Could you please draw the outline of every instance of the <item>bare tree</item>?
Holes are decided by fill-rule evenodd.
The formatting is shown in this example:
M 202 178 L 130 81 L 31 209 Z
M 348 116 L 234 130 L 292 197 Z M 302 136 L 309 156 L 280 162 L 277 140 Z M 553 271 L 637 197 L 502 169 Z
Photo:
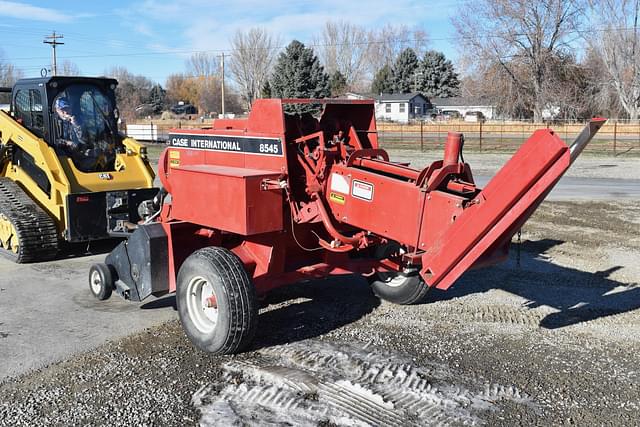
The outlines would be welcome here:
M 606 73 L 603 78 L 613 89 L 621 106 L 632 120 L 638 119 L 640 115 L 640 43 L 638 23 L 640 4 L 640 0 L 594 0 L 593 4 L 596 10 L 606 10 L 606 13 L 594 13 L 597 18 L 598 31 L 592 32 L 589 41 L 591 48 L 600 55 Z
M 553 103 L 554 92 L 553 67 L 556 59 L 564 57 L 572 50 L 570 43 L 577 38 L 576 31 L 582 24 L 585 0 L 479 0 L 466 4 L 452 21 L 459 35 L 463 53 L 472 64 L 483 67 L 487 63 L 497 63 L 506 74 L 525 105 L 533 111 L 534 120 L 541 120 L 544 109 Z
M 428 46 L 428 38 L 426 32 L 420 28 L 411 29 L 405 25 L 395 25 L 387 24 L 379 29 L 370 31 L 368 35 L 369 48 L 367 52 L 367 61 L 371 75 L 386 65 L 390 66 L 394 63 L 400 52 L 410 47 L 421 58 L 426 51 Z
M 358 90 L 366 88 L 367 60 L 367 55 L 369 48 L 368 40 L 369 36 L 367 31 L 363 28 L 345 21 L 327 21 L 321 34 L 314 39 L 315 50 L 326 71 L 331 74 L 338 72 L 346 79 L 346 89 L 353 90 Z
M 119 81 L 116 91 L 117 102 L 121 113 L 124 117 L 129 118 L 135 117 L 139 108 L 144 104 L 148 103 L 151 90 L 155 84 L 149 79 L 141 75 L 135 75 L 122 66 L 115 66 L 105 72 L 106 76 L 112 77 Z
M 14 65 L 3 60 L 2 52 L 0 49 L 0 87 L 12 87 L 16 81 L 24 76 L 23 72 L 15 67 Z M 0 93 L 0 103 L 9 103 L 10 101 L 11 95 L 7 93 Z
M 79 76 L 81 73 L 79 67 L 73 62 L 69 60 L 64 60 L 64 61 L 62 65 L 62 69 L 60 75 L 67 76 Z
M 265 84 L 275 60 L 280 42 L 279 37 L 272 35 L 263 28 L 253 28 L 245 32 L 238 30 L 231 40 L 232 52 L 229 62 L 229 67 L 235 81 L 239 87 L 243 98 L 247 103 L 249 107 L 255 99 L 260 97 L 262 88 Z
M 217 75 L 219 72 L 219 61 L 218 56 L 210 53 L 202 52 L 196 52 L 186 61 L 185 66 L 186 64 L 187 73 L 193 76 L 198 76 L 209 77 Z

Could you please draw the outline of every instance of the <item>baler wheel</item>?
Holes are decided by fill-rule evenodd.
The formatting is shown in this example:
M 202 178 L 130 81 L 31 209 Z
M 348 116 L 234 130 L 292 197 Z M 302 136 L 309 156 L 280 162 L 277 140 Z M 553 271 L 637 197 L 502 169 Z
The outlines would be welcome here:
M 99 263 L 91 266 L 89 273 L 89 287 L 93 295 L 99 300 L 106 300 L 111 296 L 114 285 L 114 277 L 111 268 L 105 264 Z
M 185 260 L 180 269 L 177 280 L 177 293 L 176 297 L 179 316 L 184 330 L 194 345 L 207 352 L 219 354 L 229 354 L 241 351 L 252 341 L 256 329 L 258 314 L 258 303 L 254 286 L 249 277 L 241 260 L 227 249 L 218 247 L 208 247 L 196 251 Z
M 418 303 L 422 301 L 428 292 L 429 288 L 418 274 L 405 275 L 401 273 L 377 273 L 368 279 L 372 289 L 377 296 L 387 301 L 402 305 L 409 305 Z

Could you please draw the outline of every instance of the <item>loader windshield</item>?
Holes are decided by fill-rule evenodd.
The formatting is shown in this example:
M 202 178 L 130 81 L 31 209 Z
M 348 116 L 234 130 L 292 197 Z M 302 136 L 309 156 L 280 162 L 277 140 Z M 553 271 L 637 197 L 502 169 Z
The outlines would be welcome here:
M 117 131 L 117 126 L 113 102 L 96 86 L 88 84 L 75 84 L 67 87 L 57 95 L 52 104 L 56 134 L 56 149 L 62 154 L 70 157 L 78 169 L 84 172 L 109 171 L 114 169 L 115 157 L 116 153 L 121 147 L 121 139 Z

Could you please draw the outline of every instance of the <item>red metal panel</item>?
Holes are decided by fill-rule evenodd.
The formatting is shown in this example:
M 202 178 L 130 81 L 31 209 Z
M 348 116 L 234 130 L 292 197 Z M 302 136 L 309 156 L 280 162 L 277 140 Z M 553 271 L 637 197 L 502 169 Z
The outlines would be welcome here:
M 271 173 L 259 170 L 208 165 L 182 165 L 171 169 L 172 207 L 171 213 L 172 217 L 204 226 L 245 235 L 249 235 L 273 231 L 283 230 L 283 200 L 281 191 L 262 191 L 261 184 L 263 179 L 274 179 L 278 177 L 277 173 Z
M 332 168 L 332 174 L 326 192 L 333 216 L 339 221 L 389 238 L 410 246 L 416 246 L 425 196 L 415 184 L 402 181 L 372 172 L 350 167 L 337 165 Z M 338 180 L 346 182 L 346 189 L 343 183 L 337 184 Z M 335 177 L 333 173 L 337 174 L 343 178 Z
M 446 289 L 488 249 L 517 221 L 527 212 L 532 213 L 531 206 L 539 202 L 544 194 L 549 191 L 570 165 L 569 148 L 550 130 L 538 130 L 532 136 L 487 185 L 487 186 L 464 211 L 442 236 L 432 244 L 422 258 L 423 264 L 421 272 L 428 285 Z

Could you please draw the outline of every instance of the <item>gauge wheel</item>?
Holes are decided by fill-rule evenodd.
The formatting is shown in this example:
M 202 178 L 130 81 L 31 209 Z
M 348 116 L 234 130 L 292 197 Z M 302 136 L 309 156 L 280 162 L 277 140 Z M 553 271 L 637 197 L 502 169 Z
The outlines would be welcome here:
M 403 305 L 409 305 L 419 303 L 425 298 L 429 288 L 417 272 L 409 274 L 398 272 L 379 272 L 368 278 L 368 280 L 374 293 L 381 298 L 387 301 Z
M 183 328 L 194 345 L 207 352 L 218 354 L 230 354 L 242 351 L 252 340 L 256 330 L 258 314 L 258 303 L 254 286 L 247 273 L 241 260 L 227 249 L 218 247 L 208 247 L 196 251 L 185 260 L 180 269 L 177 281 L 177 308 Z
M 106 300 L 111 296 L 114 285 L 114 275 L 111 268 L 105 264 L 99 263 L 91 266 L 89 274 L 89 287 L 93 295 L 99 300 Z

